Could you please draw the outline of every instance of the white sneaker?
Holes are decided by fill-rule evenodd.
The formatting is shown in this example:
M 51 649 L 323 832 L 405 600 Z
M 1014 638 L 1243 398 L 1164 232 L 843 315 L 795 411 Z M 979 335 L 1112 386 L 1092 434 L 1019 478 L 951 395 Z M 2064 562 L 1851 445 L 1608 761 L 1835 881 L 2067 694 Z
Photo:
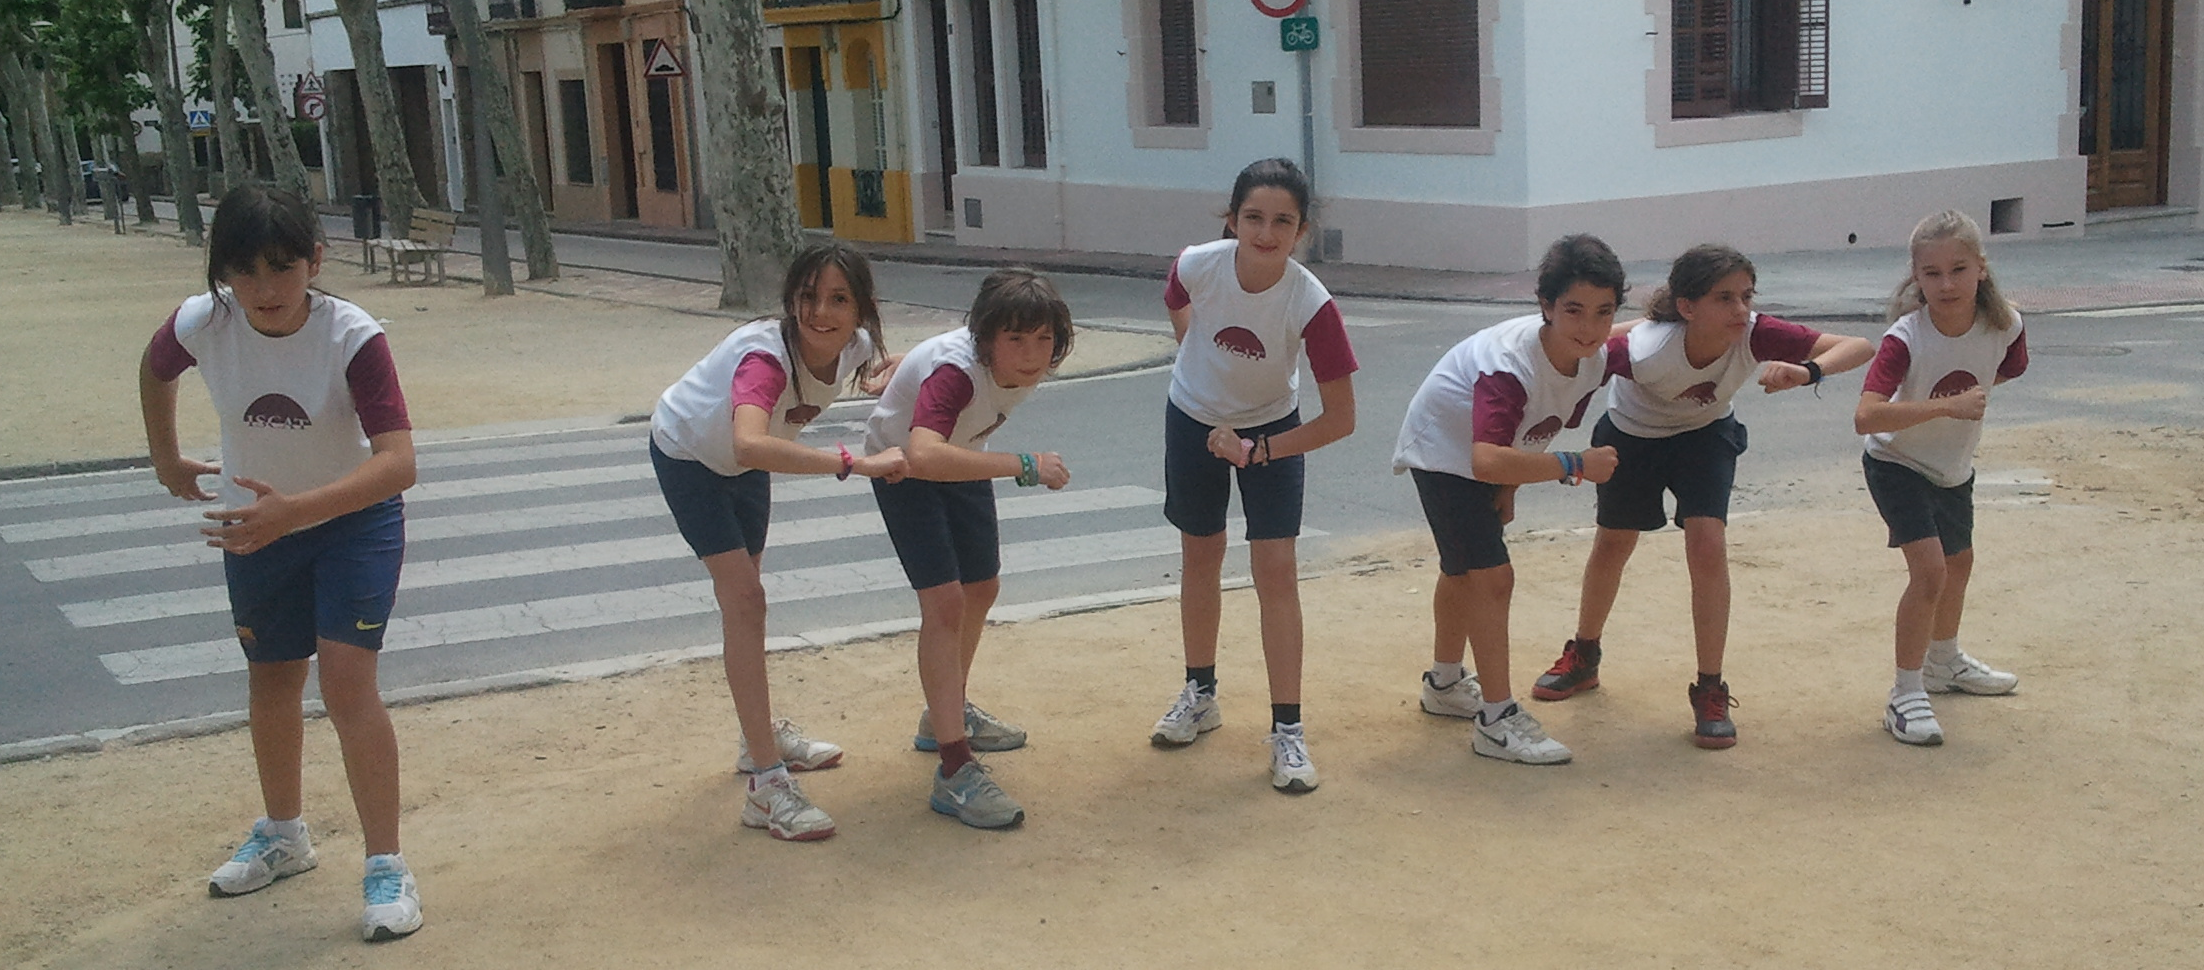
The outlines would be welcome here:
M 740 823 L 749 828 L 766 829 L 773 838 L 790 841 L 810 841 L 828 838 L 836 833 L 835 823 L 827 814 L 813 805 L 801 791 L 794 778 L 781 774 L 771 779 L 760 778 L 749 788 Z
M 1995 670 L 1962 651 L 1951 664 L 1942 664 L 1933 659 L 1925 659 L 1922 670 L 1924 684 L 1929 693 L 1946 693 L 1959 692 L 1976 695 L 2000 695 L 2013 692 L 2017 687 L 2019 678 L 2016 674 Z
M 1015 750 L 1026 745 L 1028 736 L 1025 730 L 1000 719 L 967 701 L 965 708 L 965 725 L 966 738 L 975 752 L 1001 752 Z M 930 708 L 923 708 L 914 737 L 914 749 L 933 753 L 940 748 L 930 720 Z
M 1151 737 L 1151 743 L 1159 747 L 1181 747 L 1192 744 L 1203 734 L 1221 727 L 1221 711 L 1213 693 L 1202 691 L 1196 681 L 1188 680 L 1174 704 L 1155 725 Z
M 1549 737 L 1539 722 L 1520 706 L 1511 702 L 1501 718 L 1490 726 L 1478 719 L 1473 734 L 1472 751 L 1478 755 L 1502 760 L 1534 765 L 1552 765 L 1568 763 L 1574 757 L 1568 748 Z
M 1474 718 L 1482 706 L 1481 689 L 1475 674 L 1466 675 L 1451 686 L 1442 689 L 1434 686 L 1432 673 L 1426 670 L 1422 676 L 1421 708 L 1427 713 L 1460 718 Z
M 1302 724 L 1282 725 L 1274 724 L 1274 731 L 1265 739 L 1272 749 L 1272 786 L 1278 791 L 1290 793 L 1306 793 L 1318 787 L 1318 777 L 1309 756 Z
M 303 823 L 296 838 L 284 839 L 270 831 L 271 821 L 264 817 L 255 822 L 249 836 L 230 859 L 211 874 L 208 888 L 210 896 L 223 897 L 243 895 L 263 889 L 279 879 L 314 869 L 319 862 Z
M 1884 726 L 1897 741 L 1914 745 L 1931 746 L 1943 744 L 1944 736 L 1926 693 L 1911 692 L 1891 697 L 1886 708 Z
M 782 762 L 792 771 L 822 770 L 836 766 L 844 755 L 843 749 L 831 743 L 805 737 L 796 725 L 784 718 L 773 721 L 773 732 Z M 753 773 L 757 770 L 744 737 L 741 741 L 736 767 L 739 773 Z
M 366 904 L 361 925 L 363 939 L 370 943 L 394 940 L 411 934 L 422 927 L 423 920 L 417 882 L 398 855 L 369 856 L 363 881 L 363 892 Z

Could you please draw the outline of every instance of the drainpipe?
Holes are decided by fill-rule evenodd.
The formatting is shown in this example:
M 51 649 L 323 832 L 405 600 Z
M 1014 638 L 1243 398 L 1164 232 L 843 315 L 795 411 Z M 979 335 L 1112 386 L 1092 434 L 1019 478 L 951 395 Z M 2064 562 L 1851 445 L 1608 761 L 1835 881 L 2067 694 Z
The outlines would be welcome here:
M 1049 92 L 1048 101 L 1052 123 L 1047 126 L 1049 140 L 1056 142 L 1050 155 L 1055 161 L 1056 174 L 1057 220 L 1059 231 L 1059 250 L 1069 251 L 1068 168 L 1064 139 L 1059 137 L 1065 116 L 1063 108 L 1060 80 L 1063 76 L 1061 65 L 1060 14 L 1056 5 L 1037 5 L 1037 12 L 1045 9 L 1049 18 L 1049 69 L 1044 81 Z

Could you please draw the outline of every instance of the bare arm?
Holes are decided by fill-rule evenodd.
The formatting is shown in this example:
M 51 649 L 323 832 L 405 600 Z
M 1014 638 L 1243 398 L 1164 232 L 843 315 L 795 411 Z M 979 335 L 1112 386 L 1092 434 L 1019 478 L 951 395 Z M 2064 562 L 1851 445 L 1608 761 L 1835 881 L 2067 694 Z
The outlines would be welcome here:
M 213 501 L 215 496 L 204 491 L 198 484 L 199 476 L 219 474 L 218 466 L 182 457 L 176 429 L 177 381 L 163 381 L 154 374 L 150 346 L 141 358 L 140 377 L 141 408 L 151 460 L 159 482 L 174 496 L 195 501 Z
M 1863 392 L 1855 414 L 1855 431 L 1863 435 L 1894 432 L 1917 426 L 1940 417 L 1950 417 L 1965 420 L 1981 420 L 1986 407 L 1986 391 L 1978 386 L 1956 395 L 1926 400 L 1897 402 L 1877 392 Z
M 1471 454 L 1472 473 L 1476 480 L 1510 488 L 1525 484 L 1562 480 L 1564 471 L 1563 460 L 1556 454 L 1525 451 L 1514 447 L 1479 441 L 1473 443 Z M 1609 445 L 1587 449 L 1580 453 L 1584 460 L 1582 480 L 1595 483 L 1606 482 L 1611 476 L 1617 464 L 1616 450 Z M 1512 494 L 1509 507 L 1512 511 Z
M 205 517 L 220 524 L 200 530 L 210 538 L 208 544 L 239 554 L 249 554 L 300 527 L 357 511 L 401 493 L 416 482 L 415 454 L 410 429 L 383 432 L 370 438 L 371 456 L 358 467 L 335 482 L 293 495 L 284 495 L 261 481 L 240 477 L 234 480 L 257 496 L 247 507 L 204 512 Z
M 1191 305 L 1168 310 L 1174 333 L 1174 340 L 1181 343 L 1190 328 L 1191 316 Z
M 816 449 L 772 436 L 769 432 L 770 414 L 754 404 L 740 404 L 735 407 L 733 416 L 735 460 L 744 467 L 773 473 L 819 475 L 839 473 L 842 469 L 841 452 Z M 876 455 L 855 458 L 851 471 L 866 477 L 885 477 L 892 481 L 899 480 L 906 469 L 902 449 L 890 448 Z
M 1016 477 L 1022 472 L 1022 463 L 1017 454 L 980 451 L 954 445 L 936 430 L 923 427 L 913 427 L 905 451 L 910 476 L 930 481 L 945 482 L 976 481 Z M 1070 473 L 1057 453 L 1039 453 L 1035 455 L 1041 483 L 1058 490 L 1068 484 Z

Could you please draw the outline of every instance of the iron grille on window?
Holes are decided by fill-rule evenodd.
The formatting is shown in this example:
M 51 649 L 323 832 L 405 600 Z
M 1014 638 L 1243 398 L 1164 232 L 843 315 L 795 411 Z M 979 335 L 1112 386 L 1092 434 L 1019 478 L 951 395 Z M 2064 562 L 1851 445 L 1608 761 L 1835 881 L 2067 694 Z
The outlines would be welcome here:
M 1468 0 L 1362 0 L 1359 20 L 1362 93 L 1362 125 L 1372 127 L 1477 127 L 1480 113 L 1477 4 Z
M 1739 112 L 1823 108 L 1828 106 L 1829 44 L 1828 0 L 1672 0 L 1672 117 L 1716 117 Z
M 855 213 L 860 217 L 885 218 L 888 212 L 884 172 L 872 169 L 854 169 L 852 173 L 852 181 L 855 198 Z
M 1193 0 L 1158 0 L 1158 13 L 1162 124 L 1197 126 L 1200 122 L 1198 95 L 1198 59 Z

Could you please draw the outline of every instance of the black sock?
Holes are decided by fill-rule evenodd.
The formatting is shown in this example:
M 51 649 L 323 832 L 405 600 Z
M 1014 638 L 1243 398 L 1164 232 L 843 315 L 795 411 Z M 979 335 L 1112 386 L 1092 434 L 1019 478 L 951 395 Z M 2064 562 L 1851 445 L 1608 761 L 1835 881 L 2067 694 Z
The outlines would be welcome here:
M 1722 677 L 1720 673 L 1710 674 L 1702 673 L 1698 675 L 1698 686 L 1703 687 L 1713 687 L 1722 685 Z
M 1199 691 L 1214 696 L 1217 684 L 1215 664 L 1203 667 L 1186 667 L 1186 679 L 1195 683 Z
M 1300 703 L 1284 704 L 1275 703 L 1271 705 L 1274 723 L 1286 725 L 1297 724 L 1301 722 L 1301 707 Z

